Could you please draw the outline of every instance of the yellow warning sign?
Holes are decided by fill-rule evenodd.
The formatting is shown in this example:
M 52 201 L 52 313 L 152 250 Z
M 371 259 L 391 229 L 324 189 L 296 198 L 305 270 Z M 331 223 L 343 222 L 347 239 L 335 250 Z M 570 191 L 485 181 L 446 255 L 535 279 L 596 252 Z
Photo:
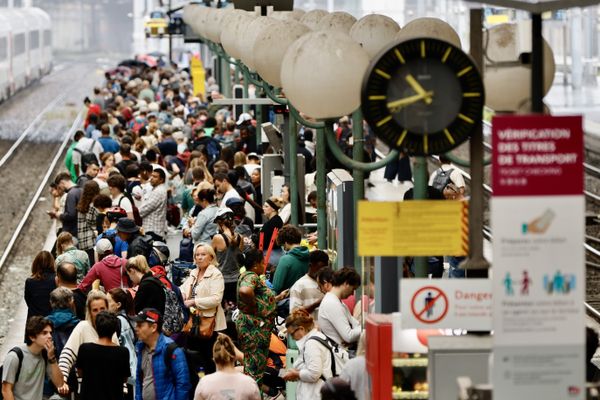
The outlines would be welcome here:
M 200 59 L 193 56 L 190 63 L 191 75 L 193 84 L 194 96 L 200 96 L 204 99 L 206 99 L 205 86 L 205 71 L 202 63 Z
M 448 255 L 459 256 L 466 255 L 468 250 L 468 219 L 465 217 L 468 203 L 459 201 L 449 201 L 416 200 L 403 202 L 378 202 L 360 201 L 358 205 L 358 252 L 360 256 L 425 256 Z

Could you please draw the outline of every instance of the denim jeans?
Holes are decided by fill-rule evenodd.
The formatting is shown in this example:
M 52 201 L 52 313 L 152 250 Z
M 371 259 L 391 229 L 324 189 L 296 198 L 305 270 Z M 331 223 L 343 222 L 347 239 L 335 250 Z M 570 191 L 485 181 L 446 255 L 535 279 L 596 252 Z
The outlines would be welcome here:
M 448 257 L 449 267 L 449 278 L 465 278 L 465 270 L 463 269 L 459 269 L 459 264 L 466 258 L 464 257 L 458 257 L 450 256 Z

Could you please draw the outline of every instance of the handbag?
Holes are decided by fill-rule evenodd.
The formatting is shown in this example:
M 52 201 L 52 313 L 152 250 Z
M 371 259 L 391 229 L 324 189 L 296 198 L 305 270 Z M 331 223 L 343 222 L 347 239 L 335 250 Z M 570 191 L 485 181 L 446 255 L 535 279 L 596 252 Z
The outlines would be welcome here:
M 203 316 L 201 310 L 195 310 L 194 312 L 190 312 L 190 315 L 182 330 L 187 335 L 201 339 L 208 339 L 212 337 L 216 323 L 216 314 L 212 316 Z M 197 276 L 194 282 L 190 287 L 190 289 L 187 299 L 191 298 L 195 286 L 197 281 Z

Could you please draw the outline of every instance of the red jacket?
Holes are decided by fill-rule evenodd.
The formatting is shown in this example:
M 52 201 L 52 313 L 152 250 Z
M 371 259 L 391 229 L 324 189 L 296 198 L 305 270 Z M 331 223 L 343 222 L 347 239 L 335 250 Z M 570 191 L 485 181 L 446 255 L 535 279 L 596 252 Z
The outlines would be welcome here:
M 127 260 L 119 257 L 113 254 L 111 254 L 94 264 L 82 281 L 79 285 L 80 289 L 85 292 L 89 290 L 96 279 L 100 279 L 102 286 L 108 291 L 116 287 L 129 288 L 129 279 L 125 267 Z

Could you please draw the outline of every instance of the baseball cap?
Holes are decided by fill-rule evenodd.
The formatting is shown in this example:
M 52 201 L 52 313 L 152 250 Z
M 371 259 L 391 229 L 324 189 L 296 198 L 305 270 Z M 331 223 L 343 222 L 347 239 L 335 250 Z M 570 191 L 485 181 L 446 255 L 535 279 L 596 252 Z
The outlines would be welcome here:
M 226 217 L 229 213 L 231 217 L 232 215 L 233 217 L 233 211 L 228 207 L 221 207 L 223 208 L 219 208 L 214 218 L 214 220 L 215 220 Z
M 260 157 L 257 153 L 253 152 L 252 152 L 247 155 L 247 159 L 253 159 L 260 160 Z
M 252 116 L 248 113 L 242 113 L 239 117 L 236 123 L 237 125 L 241 125 L 243 122 L 250 121 L 252 120 Z
M 112 252 L 113 248 L 112 244 L 109 240 L 105 238 L 101 238 L 96 244 L 95 247 L 96 253 L 100 256 L 101 256 L 108 252 Z
M 162 315 L 157 309 L 153 308 L 145 308 L 139 312 L 136 316 L 131 319 L 136 322 L 145 322 L 161 324 L 162 320 Z
M 238 197 L 235 197 L 228 199 L 225 204 L 226 207 L 237 206 L 235 205 L 240 205 L 244 204 L 244 200 Z

